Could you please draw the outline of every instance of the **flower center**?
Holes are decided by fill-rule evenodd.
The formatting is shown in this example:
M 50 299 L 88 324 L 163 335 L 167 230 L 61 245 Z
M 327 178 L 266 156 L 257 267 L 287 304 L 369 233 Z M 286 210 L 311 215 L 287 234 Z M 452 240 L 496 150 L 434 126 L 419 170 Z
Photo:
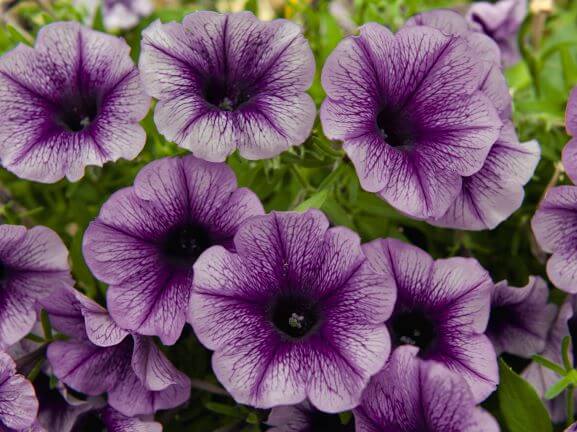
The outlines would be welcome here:
M 5 265 L 1 260 L 0 263 L 0 282 L 4 281 L 7 275 L 7 269 Z
M 434 321 L 430 319 L 423 313 L 419 311 L 408 311 L 396 315 L 392 318 L 390 326 L 393 339 L 395 346 L 404 345 L 411 345 L 418 346 L 423 352 L 429 349 L 433 344 L 436 338 L 436 327 Z
M 79 94 L 72 96 L 65 96 L 59 104 L 59 108 L 55 114 L 55 119 L 56 123 L 68 131 L 75 132 L 79 132 L 85 129 L 92 123 L 99 113 L 100 106 L 100 102 L 98 97 L 94 95 L 88 95 Z
M 307 300 L 301 297 L 295 296 L 284 296 L 276 300 L 271 311 L 271 319 L 276 328 L 284 334 L 292 338 L 299 339 L 309 334 L 319 321 L 319 315 L 316 307 Z
M 327 432 L 325 431 L 338 432 L 343 431 L 352 430 L 351 425 L 352 421 L 346 426 L 343 425 L 338 415 L 333 415 L 325 413 L 319 411 L 315 411 L 310 418 L 310 431 L 315 432 Z
M 247 90 L 241 86 L 233 84 L 229 84 L 224 81 L 210 78 L 204 85 L 203 90 L 203 96 L 208 103 L 224 111 L 234 111 L 244 104 L 249 101 L 251 96 Z
M 489 322 L 487 327 L 488 331 L 490 331 L 496 334 L 500 334 L 508 324 L 514 325 L 517 320 L 516 314 L 508 308 L 504 306 L 493 307 L 491 311 Z
M 168 262 L 176 267 L 189 268 L 206 249 L 213 245 L 210 235 L 202 227 L 191 225 L 186 225 L 172 230 L 167 234 L 163 243 L 163 249 L 164 255 Z
M 406 116 L 399 112 L 398 112 L 384 108 L 379 113 L 376 120 L 377 126 L 378 129 L 385 141 L 391 146 L 397 148 L 409 148 L 415 143 L 415 136 L 412 123 Z

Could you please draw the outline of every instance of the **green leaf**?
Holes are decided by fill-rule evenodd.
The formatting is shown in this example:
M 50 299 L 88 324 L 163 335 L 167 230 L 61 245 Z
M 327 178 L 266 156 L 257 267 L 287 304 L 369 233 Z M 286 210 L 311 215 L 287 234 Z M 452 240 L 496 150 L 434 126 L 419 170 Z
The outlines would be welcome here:
M 534 355 L 532 359 L 537 363 L 544 367 L 553 371 L 562 376 L 566 375 L 566 370 L 560 365 L 546 358 L 539 355 Z
M 240 407 L 227 405 L 219 403 L 213 402 L 207 402 L 205 406 L 207 409 L 216 413 L 224 415 L 228 417 L 244 418 L 244 416 L 240 409 Z
M 328 196 L 328 189 L 322 189 L 314 194 L 309 198 L 303 202 L 298 205 L 294 210 L 298 212 L 303 212 L 311 208 L 315 208 L 320 209 L 325 202 Z
M 554 399 L 562 393 L 572 382 L 571 376 L 567 375 L 559 380 L 546 390 L 545 397 L 548 400 Z
M 506 424 L 511 432 L 552 432 L 552 424 L 548 413 L 543 403 L 532 386 L 517 374 L 501 359 L 499 360 L 500 382 L 498 393 L 499 404 Z
M 8 24 L 5 26 L 14 42 L 18 43 L 22 43 L 27 45 L 32 46 L 34 42 L 30 37 L 31 36 L 27 35 L 17 28 L 11 24 Z
M 570 336 L 565 336 L 562 341 L 562 353 L 563 363 L 566 370 L 571 370 L 572 368 L 572 362 L 570 358 L 569 350 L 571 346 L 571 340 Z

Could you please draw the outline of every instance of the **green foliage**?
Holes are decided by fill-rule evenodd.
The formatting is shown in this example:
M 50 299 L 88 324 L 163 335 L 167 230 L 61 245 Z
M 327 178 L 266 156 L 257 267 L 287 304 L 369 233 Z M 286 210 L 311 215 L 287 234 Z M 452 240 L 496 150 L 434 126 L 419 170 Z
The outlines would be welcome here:
M 511 432 L 552 432 L 551 420 L 547 411 L 539 397 L 529 383 L 525 381 L 517 374 L 501 359 L 499 363 L 500 377 L 500 383 L 498 391 L 498 395 L 501 412 L 505 420 L 507 426 Z

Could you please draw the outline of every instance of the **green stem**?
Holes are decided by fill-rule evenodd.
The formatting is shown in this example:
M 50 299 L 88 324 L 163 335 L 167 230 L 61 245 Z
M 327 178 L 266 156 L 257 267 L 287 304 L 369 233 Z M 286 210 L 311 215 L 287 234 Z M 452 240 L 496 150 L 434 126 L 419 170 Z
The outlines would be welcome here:
M 336 164 L 338 165 L 334 169 L 321 183 L 317 189 L 320 190 L 327 188 L 336 182 L 336 181 L 347 167 L 345 163 L 341 159 Z
M 42 310 L 40 315 L 42 328 L 43 328 L 44 335 L 44 339 L 47 341 L 51 341 L 53 338 L 52 330 L 48 315 L 49 314 L 45 311 L 47 310 Z
M 295 176 L 303 188 L 307 190 L 311 190 L 312 189 L 308 181 L 300 171 L 294 164 L 290 164 L 289 167 L 290 170 Z
M 562 341 L 562 352 L 563 364 L 567 372 L 571 371 L 572 369 L 572 362 L 569 356 L 569 349 L 571 342 L 570 336 L 565 336 Z
M 575 386 L 571 385 L 567 387 L 567 403 L 566 407 L 567 413 L 567 426 L 569 426 L 573 424 L 574 416 L 574 387 Z

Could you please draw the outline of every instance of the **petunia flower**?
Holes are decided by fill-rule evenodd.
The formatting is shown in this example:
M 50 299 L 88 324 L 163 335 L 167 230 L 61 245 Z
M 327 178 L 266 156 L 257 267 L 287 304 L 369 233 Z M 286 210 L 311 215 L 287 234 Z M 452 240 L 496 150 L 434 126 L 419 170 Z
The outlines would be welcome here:
M 566 429 L 565 432 L 577 432 L 577 423 L 574 423 Z
M 572 138 L 565 146 L 562 153 L 562 157 L 563 165 L 568 175 L 574 183 L 577 183 L 577 102 L 577 86 L 570 93 L 566 109 L 565 116 L 566 131 Z
M 565 393 L 552 400 L 545 400 L 545 392 L 554 384 L 558 382 L 562 377 L 555 372 L 542 366 L 536 362 L 532 362 L 522 373 L 523 378 L 533 385 L 539 396 L 543 398 L 544 403 L 550 414 L 553 422 L 558 423 L 566 420 L 566 397 Z M 563 364 L 562 351 L 562 342 L 565 337 L 570 335 L 569 328 L 571 325 L 574 329 L 574 335 L 577 335 L 577 321 L 574 316 L 574 298 L 569 298 L 559 307 L 558 312 L 552 325 L 548 333 L 545 347 L 543 351 L 538 354 L 558 364 Z M 570 349 L 569 356 L 572 362 L 575 355 Z
M 518 288 L 509 286 L 506 280 L 496 284 L 492 295 L 491 306 L 491 313 L 486 333 L 491 340 L 498 355 L 504 352 L 523 357 L 528 358 L 543 351 L 545 347 L 547 336 L 557 312 L 554 304 L 547 304 L 549 291 L 546 283 L 541 277 L 530 277 L 529 282 L 524 288 Z
M 197 156 L 210 161 L 221 162 L 236 149 L 247 159 L 261 159 L 273 157 L 290 147 L 304 143 L 312 128 L 316 111 L 312 99 L 306 92 L 313 80 L 315 69 L 313 54 L 298 25 L 285 20 L 260 21 L 249 12 L 226 14 L 203 11 L 187 15 L 181 24 L 175 22 L 164 24 L 157 21 L 143 32 L 142 50 L 140 66 L 147 91 L 159 101 L 155 111 L 155 122 L 159 130 L 166 138 L 191 151 Z
M 151 14 L 153 10 L 153 3 L 149 0 L 103 0 L 102 7 L 103 19 L 105 27 L 109 29 L 129 29 L 136 26 L 142 18 Z
M 37 301 L 49 295 L 53 290 L 63 287 L 73 287 L 73 281 L 70 274 L 68 262 L 68 252 L 62 241 L 55 232 L 45 227 L 39 226 L 29 229 L 23 226 L 5 224 L 0 226 L 0 281 L 2 288 L 2 307 L 0 311 L 0 349 L 5 350 L 22 339 L 33 329 L 37 316 L 36 307 Z
M 344 39 L 327 59 L 322 74 L 322 84 L 328 96 L 323 103 L 320 115 L 323 129 L 328 138 L 344 141 L 343 147 L 355 167 L 363 189 L 377 194 L 399 210 L 413 217 L 425 219 L 437 219 L 445 214 L 461 190 L 463 177 L 471 176 L 482 168 L 492 147 L 498 139 L 502 124 L 496 104 L 481 88 L 487 76 L 487 64 L 477 49 L 472 49 L 467 38 L 448 34 L 427 25 L 406 26 L 394 34 L 381 25 L 370 23 L 361 27 L 359 36 L 351 36 Z
M 494 4 L 487 2 L 477 2 L 472 4 L 467 14 L 467 19 L 472 25 L 474 29 L 482 32 L 493 39 L 499 46 L 501 53 L 502 61 L 505 66 L 511 66 L 520 60 L 520 55 L 517 40 L 517 35 L 523 21 L 527 13 L 527 0 L 501 0 Z
M 395 288 L 385 276 L 372 269 L 365 257 L 357 235 L 344 227 L 329 228 L 328 219 L 316 209 L 304 213 L 278 212 L 252 218 L 241 225 L 234 239 L 236 254 L 218 245 L 207 250 L 195 264 L 194 291 L 191 297 L 190 321 L 200 342 L 213 351 L 212 364 L 215 375 L 237 402 L 261 408 L 296 404 L 308 399 L 313 406 L 322 411 L 333 413 L 349 409 L 357 405 L 368 379 L 384 365 L 390 350 L 390 338 L 384 323 L 390 315 L 395 301 Z
M 88 11 L 88 15 L 86 21 L 91 24 L 94 21 L 98 8 L 101 8 L 103 23 L 105 28 L 109 30 L 128 30 L 138 25 L 142 18 L 149 16 L 152 12 L 154 8 L 152 0 L 75 0 L 74 4 L 78 7 Z
M 460 192 L 442 217 L 428 219 L 431 224 L 451 228 L 473 230 L 492 229 L 502 222 L 521 206 L 524 196 L 523 186 L 529 181 L 535 170 L 540 157 L 540 149 L 536 140 L 520 144 L 512 120 L 512 104 L 507 83 L 501 69 L 499 48 L 489 37 L 474 31 L 463 17 L 455 12 L 441 9 L 423 13 L 415 16 L 407 21 L 406 26 L 427 26 L 436 28 L 446 34 L 465 38 L 472 51 L 476 52 L 483 65 L 483 78 L 480 82 L 479 90 L 485 94 L 495 106 L 503 124 L 498 138 L 492 147 L 481 169 L 473 175 L 462 178 Z
M 143 128 L 137 123 L 146 115 L 151 101 L 142 88 L 138 72 L 129 55 L 129 47 L 124 40 L 88 29 L 75 22 L 60 22 L 47 25 L 39 31 L 34 49 L 22 44 L 0 58 L 0 110 L 3 114 L 0 124 L 0 156 L 3 166 L 21 178 L 52 184 L 66 176 L 71 181 L 79 180 L 84 174 L 85 167 L 91 165 L 102 166 L 105 162 L 135 158 L 143 148 L 146 137 Z
M 263 209 L 256 195 L 248 189 L 237 188 L 234 174 L 228 166 L 199 160 L 192 156 L 181 158 L 167 158 L 155 161 L 144 167 L 137 176 L 133 186 L 114 193 L 103 206 L 97 219 L 91 223 L 85 234 L 83 249 L 86 262 L 96 277 L 110 285 L 107 291 L 107 305 L 113 319 L 122 327 L 140 334 L 159 336 L 164 344 L 174 344 L 182 332 L 192 287 L 194 263 L 204 250 L 213 245 L 232 246 L 232 238 L 241 222 L 250 216 L 263 214 Z
M 38 418 L 35 425 L 39 431 L 56 432 L 76 432 L 88 430 L 106 430 L 110 432 L 160 432 L 162 429 L 161 425 L 147 418 L 133 417 L 126 417 L 106 404 L 105 399 L 99 396 L 80 399 L 71 394 L 67 387 L 59 381 L 54 389 L 49 377 L 41 372 L 34 381 L 34 389 L 38 397 L 39 407 Z M 34 430 L 25 432 L 37 432 Z
M 109 432 L 162 432 L 162 424 L 148 420 L 144 420 L 134 417 L 127 417 L 107 406 L 101 413 L 102 422 Z
M 32 384 L 23 376 L 17 373 L 16 369 L 16 365 L 10 356 L 4 352 L 0 352 L 0 430 L 9 432 L 28 431 L 32 432 L 40 430 L 33 426 L 35 422 L 38 409 L 38 402 Z
M 47 357 L 55 376 L 70 388 L 90 396 L 96 396 L 107 392 L 109 405 L 122 414 L 129 417 L 152 414 L 158 410 L 172 408 L 182 404 L 188 399 L 190 391 L 190 381 L 184 374 L 176 369 L 156 346 L 152 338 L 131 334 L 121 328 L 111 319 L 106 310 L 96 303 L 73 289 L 66 289 L 56 293 L 43 303 L 51 319 L 54 328 L 68 336 L 69 340 L 52 342 L 48 348 Z
M 354 432 L 354 421 L 349 421 L 345 426 L 338 415 L 324 413 L 316 409 L 307 401 L 297 405 L 276 407 L 272 409 L 266 423 L 267 425 L 272 426 L 267 432 L 319 432 L 323 431 L 338 432 Z
M 357 432 L 499 432 L 499 426 L 493 417 L 482 409 L 475 406 L 475 400 L 464 380 L 451 372 L 441 364 L 433 361 L 423 361 L 418 358 L 416 347 L 402 346 L 393 353 L 386 367 L 372 378 L 364 393 L 361 405 L 354 410 Z
M 446 259 L 434 260 L 423 250 L 395 239 L 379 239 L 365 245 L 364 250 L 372 267 L 390 277 L 397 290 L 397 301 L 388 325 L 394 347 L 413 345 L 419 347 L 418 356 L 423 359 L 439 361 L 456 374 L 462 376 L 469 385 L 475 401 L 481 402 L 495 389 L 499 378 L 495 351 L 485 332 L 489 317 L 491 296 L 493 284 L 487 272 L 473 259 L 457 257 Z
M 573 294 L 577 292 L 577 186 L 562 185 L 551 189 L 542 201 L 531 221 L 532 230 L 540 247 L 546 252 L 552 254 L 547 263 L 547 274 L 552 283 L 560 289 Z
M 75 432 L 82 429 L 77 426 L 83 424 L 86 419 L 94 412 L 101 410 L 106 404 L 105 400 L 101 397 L 89 397 L 84 400 L 77 398 L 70 393 L 64 384 L 59 381 L 54 389 L 51 385 L 50 378 L 41 372 L 34 381 L 34 386 L 39 402 L 39 410 L 38 414 L 37 425 L 49 432 Z

